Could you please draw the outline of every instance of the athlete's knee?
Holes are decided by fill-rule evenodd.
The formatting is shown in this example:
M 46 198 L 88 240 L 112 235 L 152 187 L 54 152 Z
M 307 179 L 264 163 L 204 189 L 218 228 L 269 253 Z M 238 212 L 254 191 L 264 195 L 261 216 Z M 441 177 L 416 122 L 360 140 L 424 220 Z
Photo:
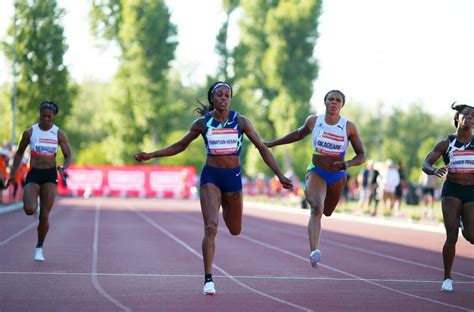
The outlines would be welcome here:
M 205 236 L 210 237 L 215 237 L 217 234 L 217 222 L 211 221 L 207 221 L 209 222 L 205 222 L 205 227 L 204 225 L 205 231 Z
M 229 227 L 228 229 L 231 235 L 237 236 L 238 235 L 241 233 L 241 226 L 236 226 L 232 227 Z
M 321 215 L 323 211 L 323 205 L 319 202 L 321 201 L 314 200 L 310 198 L 308 198 L 307 201 L 311 209 L 311 215 Z
M 23 209 L 26 215 L 30 216 L 34 214 L 37 208 L 37 207 L 32 206 L 28 205 L 24 205 Z
M 447 231 L 446 240 L 447 243 L 454 244 L 457 242 L 458 238 L 458 232 L 456 228 L 455 230 L 453 230 Z

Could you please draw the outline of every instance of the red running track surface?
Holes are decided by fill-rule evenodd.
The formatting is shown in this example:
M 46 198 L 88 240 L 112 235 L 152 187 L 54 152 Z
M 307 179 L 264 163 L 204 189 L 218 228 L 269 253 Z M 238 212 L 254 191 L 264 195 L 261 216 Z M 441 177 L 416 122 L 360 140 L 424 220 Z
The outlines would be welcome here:
M 323 219 L 321 246 L 323 261 L 318 270 L 312 269 L 308 260 L 309 251 L 306 226 L 309 211 L 295 208 L 275 209 L 252 203 L 245 203 L 242 235 L 230 236 L 221 218 L 217 237 L 214 273 L 217 296 L 202 296 L 203 274 L 201 247 L 203 227 L 198 200 L 179 200 L 98 198 L 82 199 L 64 198 L 57 201 L 50 217 L 50 230 L 44 246 L 45 262 L 33 262 L 33 251 L 36 241 L 37 219 L 25 216 L 20 209 L 0 215 L 0 311 L 282 311 L 474 311 L 474 247 L 460 237 L 457 246 L 457 254 L 453 268 L 454 292 L 446 293 L 439 291 L 443 277 L 441 251 L 444 238 L 442 231 L 425 231 L 368 223 L 335 216 Z

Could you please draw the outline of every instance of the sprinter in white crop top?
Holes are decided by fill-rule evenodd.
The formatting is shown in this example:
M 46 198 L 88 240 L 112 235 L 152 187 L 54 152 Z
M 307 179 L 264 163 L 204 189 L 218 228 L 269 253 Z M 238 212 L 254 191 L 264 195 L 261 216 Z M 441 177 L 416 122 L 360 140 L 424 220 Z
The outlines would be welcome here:
M 26 148 L 30 145 L 30 169 L 27 175 L 23 192 L 23 209 L 27 215 L 31 215 L 35 214 L 38 208 L 38 196 L 40 200 L 38 234 L 38 238 L 34 254 L 34 261 L 44 261 L 43 250 L 43 244 L 49 228 L 49 214 L 53 206 L 56 196 L 58 179 L 57 174 L 57 169 L 62 175 L 71 162 L 71 151 L 66 134 L 57 127 L 53 122 L 59 110 L 57 105 L 50 101 L 45 101 L 40 104 L 39 113 L 39 122 L 24 131 L 17 151 L 14 157 L 14 161 L 11 170 L 11 176 L 14 177 L 23 157 Z M 64 157 L 64 162 L 62 166 L 57 166 L 56 161 L 56 155 L 59 146 Z
M 307 169 L 305 191 L 305 197 L 311 208 L 311 213 L 308 224 L 310 254 L 309 259 L 313 268 L 317 268 L 318 264 L 321 260 L 321 252 L 319 248 L 322 215 L 330 216 L 335 209 L 342 193 L 346 180 L 346 171 L 348 167 L 360 165 L 365 161 L 365 152 L 355 124 L 340 115 L 341 110 L 345 103 L 345 96 L 340 90 L 332 90 L 327 93 L 324 98 L 326 109 L 325 113 L 318 116 L 310 115 L 301 127 L 276 140 L 265 142 L 268 147 L 292 143 L 301 140 L 311 134 L 312 140 L 312 160 Z M 344 160 L 349 141 L 356 155 L 350 160 Z

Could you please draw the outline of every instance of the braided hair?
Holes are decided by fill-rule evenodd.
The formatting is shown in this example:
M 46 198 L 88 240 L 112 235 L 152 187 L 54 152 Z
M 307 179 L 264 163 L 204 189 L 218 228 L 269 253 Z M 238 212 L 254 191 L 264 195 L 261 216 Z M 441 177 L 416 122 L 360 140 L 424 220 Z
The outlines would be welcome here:
M 210 104 L 206 105 L 197 100 L 199 107 L 196 107 L 192 112 L 196 112 L 202 116 L 203 116 L 208 112 L 209 112 L 215 109 L 214 108 L 212 101 L 212 97 L 214 93 L 217 89 L 219 87 L 224 86 L 230 89 L 231 95 L 231 99 L 233 95 L 233 91 L 231 85 L 226 82 L 221 81 L 217 81 L 209 87 L 207 94 L 208 103 Z

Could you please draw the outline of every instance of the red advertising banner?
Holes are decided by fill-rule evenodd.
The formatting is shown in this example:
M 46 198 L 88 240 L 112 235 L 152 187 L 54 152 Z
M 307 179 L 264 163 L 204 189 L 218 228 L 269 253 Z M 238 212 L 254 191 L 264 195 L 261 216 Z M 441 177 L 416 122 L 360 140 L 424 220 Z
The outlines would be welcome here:
M 190 166 L 155 166 L 139 165 L 117 166 L 83 166 L 71 165 L 66 172 L 66 183 L 60 178 L 58 185 L 58 194 L 62 195 L 77 196 L 87 196 L 91 195 L 100 196 L 128 196 L 151 197 L 169 197 L 188 198 L 194 196 L 196 192 L 196 173 L 194 167 Z

